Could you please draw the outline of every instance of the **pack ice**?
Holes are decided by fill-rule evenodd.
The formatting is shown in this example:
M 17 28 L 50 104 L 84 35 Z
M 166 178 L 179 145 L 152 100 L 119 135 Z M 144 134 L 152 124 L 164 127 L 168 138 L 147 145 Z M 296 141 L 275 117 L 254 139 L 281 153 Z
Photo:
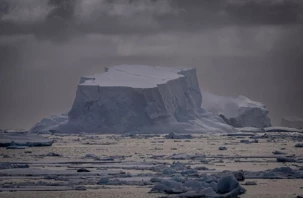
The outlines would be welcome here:
M 50 119 L 45 119 L 35 125 L 31 131 L 35 132 L 49 130 L 54 130 L 64 132 L 90 132 L 109 133 L 140 132 L 144 133 L 159 132 L 233 132 L 234 128 L 226 124 L 222 118 L 201 108 L 202 98 L 196 74 L 196 69 L 191 69 L 185 68 L 179 69 L 167 67 L 138 65 L 120 65 L 106 68 L 104 73 L 81 77 L 80 81 L 77 88 L 76 97 L 68 116 L 59 115 L 61 119 L 57 119 L 53 116 L 50 120 L 59 122 L 46 122 Z
M 265 105 L 259 102 L 255 102 L 244 96 L 239 96 L 235 98 L 231 97 L 218 96 L 207 92 L 206 91 L 202 91 L 203 96 L 203 100 L 202 107 L 209 111 L 218 115 L 224 119 L 226 123 L 238 128 L 247 127 L 263 128 L 271 126 L 271 121 L 268 115 L 268 111 Z

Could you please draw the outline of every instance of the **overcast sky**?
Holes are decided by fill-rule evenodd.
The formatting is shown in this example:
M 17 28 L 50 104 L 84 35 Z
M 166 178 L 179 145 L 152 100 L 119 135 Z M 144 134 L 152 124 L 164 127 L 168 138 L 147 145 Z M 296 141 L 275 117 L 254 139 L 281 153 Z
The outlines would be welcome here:
M 178 67 L 196 67 L 201 88 L 217 94 L 231 96 L 244 95 L 267 105 L 274 124 L 280 124 L 281 117 L 286 115 L 303 116 L 303 1 L 299 0 L 108 0 L 0 0 L 0 128 L 29 128 L 42 118 L 50 115 L 68 112 L 72 104 L 80 76 L 103 72 L 105 66 L 120 64 L 142 64 Z

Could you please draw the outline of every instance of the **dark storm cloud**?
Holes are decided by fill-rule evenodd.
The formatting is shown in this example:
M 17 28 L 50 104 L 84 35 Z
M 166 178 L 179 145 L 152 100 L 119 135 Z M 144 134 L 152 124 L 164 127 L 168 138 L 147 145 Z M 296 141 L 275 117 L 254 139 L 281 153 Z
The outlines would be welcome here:
M 296 0 L 253 0 L 244 0 L 240 1 L 234 0 L 148 0 L 144 1 L 140 0 L 29 0 L 25 1 L 17 0 L 2 0 L 1 4 L 0 13 L 2 11 L 0 23 L 1 34 L 19 34 L 32 33 L 40 37 L 60 37 L 64 38 L 70 35 L 84 33 L 123 34 L 146 34 L 156 32 L 171 31 L 196 31 L 208 28 L 213 28 L 222 27 L 230 25 L 279 25 L 302 24 L 303 2 Z
M 64 0 L 60 1 L 52 0 L 28 0 L 28 4 L 24 3 L 19 0 L 11 0 L 3 6 L 0 23 L 0 28 L 3 29 L 2 34 L 35 34 L 36 36 L 44 38 L 58 36 L 67 36 L 75 34 L 88 33 L 122 34 L 131 33 L 138 33 L 151 31 L 155 31 L 158 24 L 155 20 L 156 15 L 160 15 L 173 12 L 167 0 L 161 1 L 155 1 L 149 0 L 145 1 L 121 0 L 117 1 L 101 0 Z

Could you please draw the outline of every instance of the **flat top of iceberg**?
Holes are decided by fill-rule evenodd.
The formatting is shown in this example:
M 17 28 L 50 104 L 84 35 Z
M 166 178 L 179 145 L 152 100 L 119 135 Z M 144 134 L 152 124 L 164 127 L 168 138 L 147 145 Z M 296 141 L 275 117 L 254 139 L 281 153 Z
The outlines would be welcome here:
M 163 84 L 171 80 L 178 79 L 176 78 L 185 77 L 180 73 L 181 71 L 192 70 L 188 68 L 176 68 L 157 66 L 135 65 L 121 65 L 119 66 L 108 67 L 106 73 L 97 74 L 90 76 L 86 76 L 82 78 L 86 79 L 79 85 L 97 85 L 103 87 L 121 87 L 144 88 L 151 88 L 155 87 L 159 84 Z

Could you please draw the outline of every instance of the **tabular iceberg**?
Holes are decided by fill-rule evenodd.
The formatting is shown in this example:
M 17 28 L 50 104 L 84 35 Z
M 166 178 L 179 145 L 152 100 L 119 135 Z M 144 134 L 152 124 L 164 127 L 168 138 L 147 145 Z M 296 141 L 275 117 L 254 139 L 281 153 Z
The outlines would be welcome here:
M 167 67 L 138 65 L 121 65 L 107 68 L 104 73 L 81 77 L 77 90 L 76 97 L 69 113 L 67 121 L 60 122 L 47 128 L 64 132 L 95 132 L 112 133 L 135 132 L 145 132 L 143 133 L 155 132 L 233 132 L 234 128 L 228 125 L 217 115 L 207 112 L 201 108 L 202 98 L 196 74 L 196 69 L 179 69 Z
M 268 115 L 268 111 L 265 105 L 259 102 L 253 101 L 244 96 L 239 96 L 236 98 L 229 97 L 219 96 L 206 92 L 202 92 L 203 96 L 203 100 L 202 107 L 209 111 L 221 116 L 224 121 L 230 125 L 240 128 L 245 127 L 250 127 L 263 128 L 271 126 L 271 121 Z

